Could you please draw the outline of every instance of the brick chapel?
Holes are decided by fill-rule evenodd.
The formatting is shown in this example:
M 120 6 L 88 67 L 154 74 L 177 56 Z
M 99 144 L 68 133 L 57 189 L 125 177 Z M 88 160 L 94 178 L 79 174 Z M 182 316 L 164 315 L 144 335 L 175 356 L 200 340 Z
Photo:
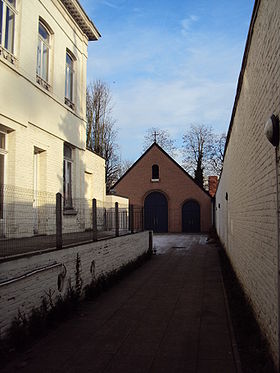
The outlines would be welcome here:
M 182 232 L 189 233 L 208 232 L 212 225 L 212 198 L 210 194 L 198 185 L 190 175 L 171 157 L 155 142 L 146 150 L 146 151 L 113 186 L 113 191 L 119 195 L 128 197 L 132 205 L 143 208 L 144 228 L 159 233 L 170 232 L 174 233 Z

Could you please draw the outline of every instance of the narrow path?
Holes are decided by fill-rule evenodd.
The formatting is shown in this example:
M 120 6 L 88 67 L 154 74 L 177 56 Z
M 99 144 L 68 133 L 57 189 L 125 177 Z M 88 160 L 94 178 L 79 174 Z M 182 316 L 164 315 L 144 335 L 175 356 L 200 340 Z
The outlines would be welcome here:
M 4 372 L 114 372 L 129 373 L 144 372 L 159 373 L 188 372 L 227 373 L 236 372 L 229 324 L 225 303 L 217 249 L 211 245 L 207 245 L 204 235 L 162 235 L 154 237 L 154 241 L 158 255 L 106 293 L 93 302 L 83 303 L 80 315 L 71 319 L 52 331 L 10 365 L 5 368 Z

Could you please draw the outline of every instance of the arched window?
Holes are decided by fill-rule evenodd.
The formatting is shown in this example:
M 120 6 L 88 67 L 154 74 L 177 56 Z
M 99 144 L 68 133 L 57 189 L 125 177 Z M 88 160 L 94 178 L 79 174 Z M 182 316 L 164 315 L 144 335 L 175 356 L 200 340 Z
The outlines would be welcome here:
M 46 82 L 50 81 L 49 80 L 49 65 L 50 43 L 50 33 L 45 25 L 40 21 L 39 20 L 38 37 L 37 58 L 37 67 L 36 72 L 38 77 L 42 79 Z M 41 81 L 36 80 L 39 82 Z
M 66 50 L 66 61 L 65 80 L 65 103 L 72 108 L 74 108 L 73 101 L 73 95 L 74 75 L 74 58 L 70 52 Z
M 152 179 L 154 180 L 158 180 L 159 178 L 159 166 L 156 164 L 155 163 L 152 167 Z
M 16 0 L 0 0 L 0 46 L 4 47 L 6 50 L 12 54 L 14 54 L 14 45 L 15 29 L 16 7 Z

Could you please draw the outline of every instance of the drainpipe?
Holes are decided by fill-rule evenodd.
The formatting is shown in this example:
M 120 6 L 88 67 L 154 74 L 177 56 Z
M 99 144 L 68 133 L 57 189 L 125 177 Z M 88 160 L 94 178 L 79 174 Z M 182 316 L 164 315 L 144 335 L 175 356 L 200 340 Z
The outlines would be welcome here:
M 276 227 L 277 233 L 276 231 L 277 267 L 277 318 L 278 328 L 277 333 L 278 341 L 278 362 L 277 360 L 278 366 L 277 366 L 279 372 L 280 368 L 280 265 L 279 232 L 279 184 L 278 186 L 279 178 L 279 156 L 278 152 L 279 146 L 279 116 L 272 115 L 266 123 L 264 131 L 266 136 L 269 141 L 275 148 L 275 169 L 276 191 Z

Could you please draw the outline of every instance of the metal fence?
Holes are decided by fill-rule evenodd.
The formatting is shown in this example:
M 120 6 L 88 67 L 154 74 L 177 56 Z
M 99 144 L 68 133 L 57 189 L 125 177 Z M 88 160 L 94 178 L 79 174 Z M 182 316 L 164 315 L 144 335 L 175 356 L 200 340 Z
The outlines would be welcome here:
M 38 192 L 31 190 L 2 186 L 0 189 L 0 257 L 10 256 L 33 251 L 43 250 L 49 248 L 60 248 L 77 243 L 93 241 L 104 238 L 118 236 L 143 230 L 143 209 L 138 207 L 123 205 L 116 203 L 114 204 L 94 199 L 90 200 L 84 198 L 68 200 L 66 201 L 60 193 L 55 194 Z

